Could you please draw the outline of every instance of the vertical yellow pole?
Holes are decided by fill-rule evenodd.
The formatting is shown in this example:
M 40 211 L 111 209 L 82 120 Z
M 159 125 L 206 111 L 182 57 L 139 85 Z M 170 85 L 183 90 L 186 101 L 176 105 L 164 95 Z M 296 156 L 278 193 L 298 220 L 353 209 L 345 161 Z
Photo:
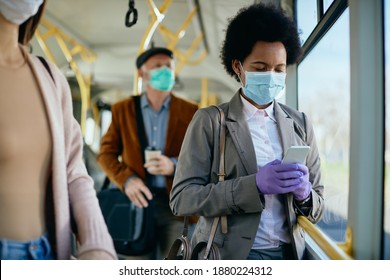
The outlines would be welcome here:
M 172 1 L 173 0 L 165 0 L 163 4 L 158 9 L 153 0 L 148 0 L 148 4 L 152 15 L 152 20 L 149 24 L 140 43 L 137 54 L 138 55 L 147 49 L 149 45 L 154 33 L 159 25 L 165 17 L 164 13 L 168 8 Z M 135 71 L 134 77 L 133 94 L 138 96 L 141 92 L 142 88 L 142 82 L 139 77 L 138 72 L 139 71 Z
M 49 60 L 51 62 L 54 64 L 56 64 L 56 61 L 45 40 L 46 35 L 45 37 L 39 30 L 36 30 L 35 35 L 36 38 L 39 45 L 43 51 L 46 56 Z
M 204 107 L 208 106 L 208 79 L 204 77 L 201 81 L 201 96 L 200 105 L 199 103 L 200 108 L 204 108 Z
M 208 101 L 208 105 L 217 105 L 218 99 L 217 100 L 217 95 L 215 94 L 210 94 L 209 97 Z

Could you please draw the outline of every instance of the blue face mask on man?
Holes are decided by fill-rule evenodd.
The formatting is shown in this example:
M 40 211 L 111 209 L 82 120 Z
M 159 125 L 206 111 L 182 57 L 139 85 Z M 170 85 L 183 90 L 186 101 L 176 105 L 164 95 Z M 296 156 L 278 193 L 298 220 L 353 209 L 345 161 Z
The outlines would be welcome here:
M 245 96 L 254 101 L 258 105 L 265 105 L 271 103 L 275 99 L 280 97 L 284 93 L 285 85 L 286 73 L 266 72 L 252 72 L 244 71 L 246 79 L 246 83 L 244 86 L 241 80 L 241 82 Z
M 162 67 L 154 69 L 149 72 L 150 77 L 149 81 L 149 85 L 153 88 L 157 90 L 164 91 L 170 91 L 173 87 L 175 83 L 175 79 L 173 70 L 165 66 Z

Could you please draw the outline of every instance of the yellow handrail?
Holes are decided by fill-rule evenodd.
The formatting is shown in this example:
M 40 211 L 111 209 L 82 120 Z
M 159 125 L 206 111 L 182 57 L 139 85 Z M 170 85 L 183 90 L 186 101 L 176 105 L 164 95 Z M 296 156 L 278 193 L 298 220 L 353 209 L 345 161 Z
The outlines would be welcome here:
M 154 33 L 159 25 L 165 17 L 165 13 L 172 1 L 173 0 L 165 0 L 163 4 L 158 8 L 155 4 L 153 0 L 148 0 L 148 4 L 152 18 L 147 28 L 141 41 L 138 49 L 137 54 L 138 55 L 145 51 L 150 43 Z M 134 78 L 133 95 L 139 95 L 142 89 L 142 84 L 138 74 L 137 68 L 134 74 Z
M 194 7 L 187 15 L 184 21 L 176 31 L 172 31 L 166 26 L 162 22 L 165 18 L 166 13 L 173 0 L 164 0 L 164 3 L 158 8 L 154 2 L 154 0 L 148 0 L 149 7 L 151 16 L 151 20 L 140 43 L 137 54 L 138 55 L 147 49 L 156 30 L 159 31 L 167 43 L 167 48 L 171 49 L 173 52 L 177 61 L 175 76 L 179 73 L 185 65 L 197 65 L 206 58 L 208 51 L 204 50 L 196 59 L 190 60 L 191 57 L 204 38 L 204 35 L 201 31 L 193 41 L 190 47 L 185 51 L 180 51 L 177 47 L 177 45 L 184 35 L 187 29 L 194 17 L 198 12 L 198 7 Z M 136 69 L 134 76 L 133 94 L 136 95 L 140 94 L 142 87 L 142 82 L 138 75 L 138 71 Z
M 297 220 L 299 225 L 303 227 L 306 232 L 318 245 L 329 257 L 330 259 L 335 260 L 350 260 L 353 258 L 343 250 L 333 241 L 329 237 L 323 233 L 309 221 L 306 217 L 298 216 Z
M 74 72 L 80 89 L 81 103 L 81 111 L 80 124 L 83 136 L 85 136 L 87 113 L 90 106 L 90 97 L 91 75 L 82 73 L 78 64 L 75 58 L 79 54 L 82 60 L 88 63 L 93 63 L 96 59 L 96 55 L 89 49 L 66 34 L 58 27 L 45 18 L 43 18 L 40 23 L 40 27 L 46 29 L 46 33 L 38 29 L 35 35 L 40 46 L 49 60 L 55 64 L 57 64 L 55 58 L 47 44 L 47 40 L 51 37 L 54 37 L 63 54 L 68 62 L 70 67 Z

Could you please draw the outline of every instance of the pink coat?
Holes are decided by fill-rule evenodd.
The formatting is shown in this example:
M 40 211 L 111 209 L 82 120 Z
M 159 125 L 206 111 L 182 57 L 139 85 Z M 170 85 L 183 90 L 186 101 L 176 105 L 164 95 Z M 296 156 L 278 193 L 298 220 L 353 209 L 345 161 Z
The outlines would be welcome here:
M 71 93 L 67 80 L 55 65 L 50 64 L 55 83 L 47 70 L 39 59 L 32 55 L 26 53 L 27 60 L 38 82 L 47 112 L 52 138 L 52 179 L 54 210 L 55 230 L 55 245 L 58 259 L 71 259 L 71 238 L 72 234 L 71 225 L 71 211 L 77 226 L 77 239 L 79 244 L 77 248 L 77 256 L 96 249 L 105 252 L 113 259 L 117 258 L 111 237 L 104 221 L 93 186 L 93 180 L 88 174 L 82 159 L 82 152 L 83 142 L 79 125 L 73 116 Z

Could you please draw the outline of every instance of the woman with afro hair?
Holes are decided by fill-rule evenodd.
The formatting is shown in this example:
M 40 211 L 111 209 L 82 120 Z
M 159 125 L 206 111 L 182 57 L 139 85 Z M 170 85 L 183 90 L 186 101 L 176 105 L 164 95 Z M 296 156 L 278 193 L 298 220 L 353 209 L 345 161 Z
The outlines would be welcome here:
M 221 51 L 221 59 L 226 71 L 240 83 L 241 87 L 229 102 L 218 105 L 224 112 L 226 125 L 225 160 L 225 181 L 218 181 L 219 159 L 219 133 L 220 123 L 218 110 L 212 106 L 198 110 L 188 128 L 182 147 L 171 193 L 170 205 L 175 215 L 199 215 L 200 217 L 192 237 L 192 246 L 208 240 L 215 217 L 224 217 L 218 225 L 214 240 L 220 251 L 222 259 L 303 259 L 305 255 L 305 232 L 297 223 L 297 216 L 303 215 L 313 223 L 319 222 L 324 210 L 323 187 L 320 181 L 320 160 L 312 125 L 305 114 L 275 101 L 285 90 L 286 69 L 288 65 L 296 63 L 300 57 L 301 51 L 300 41 L 295 22 L 287 16 L 282 9 L 271 5 L 254 4 L 241 9 L 229 22 Z M 282 158 L 290 146 L 311 146 L 305 163 L 282 163 Z

